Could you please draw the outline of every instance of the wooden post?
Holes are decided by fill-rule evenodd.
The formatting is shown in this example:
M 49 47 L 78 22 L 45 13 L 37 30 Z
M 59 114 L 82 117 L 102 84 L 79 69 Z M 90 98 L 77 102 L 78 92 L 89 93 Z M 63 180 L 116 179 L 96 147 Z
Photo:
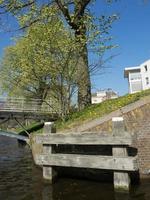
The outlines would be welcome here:
M 128 173 L 126 172 L 114 172 L 114 188 L 117 190 L 124 190 L 129 191 L 130 182 L 130 178 Z M 129 133 L 125 132 L 125 128 L 124 124 L 123 117 L 115 117 L 113 118 L 112 119 L 113 131 L 113 135 L 116 136 L 122 136 L 124 137 L 129 136 Z M 114 146 L 112 150 L 113 156 L 118 157 L 124 157 L 128 156 L 127 149 L 126 147 L 116 146 L 116 147 Z
M 53 178 L 56 177 L 57 174 L 55 170 L 50 166 L 43 165 L 43 178 L 51 183 L 53 182 Z M 47 135 L 48 134 L 55 133 L 56 131 L 54 129 L 54 123 L 52 122 L 45 122 L 44 125 L 43 133 Z M 51 156 L 52 152 L 52 146 L 48 144 L 43 144 L 43 154 Z

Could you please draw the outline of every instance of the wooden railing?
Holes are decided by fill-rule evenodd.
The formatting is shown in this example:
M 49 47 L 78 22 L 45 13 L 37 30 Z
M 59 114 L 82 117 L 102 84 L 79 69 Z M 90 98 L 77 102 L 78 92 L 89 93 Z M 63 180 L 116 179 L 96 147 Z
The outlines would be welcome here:
M 38 143 L 43 144 L 43 154 L 39 155 L 36 159 L 39 165 L 43 165 L 43 177 L 48 180 L 52 182 L 53 177 L 55 173 L 54 172 L 53 166 L 73 167 L 84 168 L 103 169 L 110 170 L 114 170 L 114 185 L 116 189 L 118 188 L 129 189 L 130 181 L 128 171 L 137 171 L 138 169 L 137 158 L 135 157 L 128 156 L 127 150 L 132 144 L 136 137 L 131 136 L 129 133 L 124 130 L 124 124 L 122 118 L 113 118 L 113 130 L 112 134 L 108 133 L 106 136 L 101 133 L 53 133 L 52 127 L 52 123 L 46 123 L 44 133 L 43 135 L 37 135 L 35 140 L 37 144 Z M 70 154 L 56 153 L 53 152 L 52 145 L 91 145 L 107 145 L 112 146 L 112 156 L 96 155 L 88 155 L 74 154 Z

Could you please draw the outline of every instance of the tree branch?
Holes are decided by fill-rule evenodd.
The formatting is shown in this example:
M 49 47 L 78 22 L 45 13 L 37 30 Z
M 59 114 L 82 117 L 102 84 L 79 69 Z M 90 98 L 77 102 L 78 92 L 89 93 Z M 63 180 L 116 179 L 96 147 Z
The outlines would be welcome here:
M 0 6 L 0 9 L 4 9 L 4 11 L 0 12 L 0 14 L 4 14 L 11 11 L 15 11 L 20 10 L 24 8 L 28 7 L 34 4 L 35 2 L 35 0 L 31 1 L 30 1 L 26 3 L 19 5 L 13 5 L 12 3 L 6 4 Z
M 76 20 L 76 18 L 80 18 L 78 17 L 83 16 L 86 6 L 90 3 L 91 0 L 86 0 L 82 1 L 84 0 L 80 0 L 76 2 L 75 5 L 75 16 L 74 14 L 75 19 L 73 20 Z
M 55 0 L 56 3 L 63 14 L 68 23 L 73 29 L 77 29 L 77 25 L 75 24 L 71 18 L 69 11 L 69 10 L 65 4 L 62 4 L 61 0 Z

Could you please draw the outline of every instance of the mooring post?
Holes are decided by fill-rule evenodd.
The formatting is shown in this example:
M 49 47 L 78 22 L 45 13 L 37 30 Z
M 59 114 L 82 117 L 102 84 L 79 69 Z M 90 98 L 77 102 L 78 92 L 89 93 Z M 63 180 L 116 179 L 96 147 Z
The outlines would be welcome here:
M 51 183 L 52 183 L 54 176 L 55 178 L 57 174 L 53 167 L 44 165 L 43 168 L 43 178 Z M 52 133 L 56 133 L 56 131 L 54 127 L 54 123 L 52 122 L 45 122 L 44 125 L 43 134 L 47 135 Z M 52 146 L 48 144 L 43 144 L 43 154 L 50 156 L 51 156 L 52 152 Z
M 130 178 L 128 173 L 126 172 L 114 172 L 114 188 L 117 190 L 124 190 L 129 191 L 130 183 Z M 129 136 L 129 133 L 125 132 L 125 127 L 123 119 L 123 117 L 116 117 L 112 118 L 113 135 L 116 136 L 120 136 L 124 137 Z M 113 156 L 118 157 L 124 157 L 128 156 L 127 149 L 126 147 L 120 146 L 114 146 L 112 149 Z

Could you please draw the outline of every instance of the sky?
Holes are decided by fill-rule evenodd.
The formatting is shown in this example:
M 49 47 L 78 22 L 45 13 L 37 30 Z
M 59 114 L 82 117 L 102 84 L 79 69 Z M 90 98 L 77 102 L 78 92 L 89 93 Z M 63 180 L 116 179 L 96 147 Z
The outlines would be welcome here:
M 139 65 L 150 58 L 150 0 L 118 0 L 118 2 L 112 4 L 108 6 L 109 5 L 103 4 L 104 0 L 96 0 L 95 4 L 91 8 L 93 13 L 97 16 L 103 14 L 107 15 L 116 13 L 119 15 L 119 19 L 113 25 L 110 33 L 113 38 L 112 43 L 119 46 L 117 48 L 107 52 L 107 56 L 116 55 L 108 62 L 106 62 L 106 68 L 102 74 L 96 76 L 92 76 L 92 87 L 93 91 L 103 89 L 111 88 L 115 91 L 120 95 L 124 95 L 124 94 L 128 93 L 128 83 L 126 79 L 124 79 L 124 67 L 130 67 Z M 12 38 L 17 32 L 6 33 L 0 32 L 0 57 L 2 57 L 4 50 L 4 48 L 12 44 L 13 42 Z M 13 18 L 9 18 L 9 22 L 11 25 L 11 27 L 16 27 L 16 23 Z M 89 55 L 89 61 L 96 59 L 91 55 Z
M 124 67 L 130 67 L 139 65 L 150 58 L 150 0 L 145 1 L 139 0 L 121 0 L 114 4 L 110 6 L 101 6 L 101 0 L 98 0 L 93 8 L 93 10 L 97 16 L 102 13 L 106 14 L 117 13 L 119 14 L 119 19 L 114 23 L 112 27 L 111 34 L 113 37 L 113 43 L 119 46 L 118 48 L 111 50 L 110 55 L 115 55 L 113 59 L 108 63 L 105 64 L 109 66 L 108 70 L 107 67 L 103 75 L 92 78 L 93 86 L 94 89 L 98 89 L 111 88 L 115 91 L 119 93 L 119 95 L 123 95 L 128 93 L 128 83 L 126 79 L 124 79 Z

